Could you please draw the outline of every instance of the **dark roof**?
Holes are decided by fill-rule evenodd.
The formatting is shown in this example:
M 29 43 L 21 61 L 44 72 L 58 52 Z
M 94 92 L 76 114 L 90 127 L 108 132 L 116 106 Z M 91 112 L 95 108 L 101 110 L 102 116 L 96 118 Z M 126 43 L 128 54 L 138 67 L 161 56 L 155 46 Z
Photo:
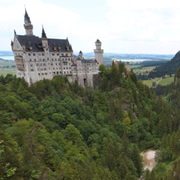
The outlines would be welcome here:
M 78 52 L 81 53 L 82 53 L 82 51 Z
M 97 38 L 96 43 L 101 43 L 99 39 L 98 40 Z
M 44 27 L 42 27 L 42 38 L 47 38 L 46 34 L 44 30 Z
M 80 61 L 83 63 L 96 63 L 97 61 L 96 60 L 88 59 L 84 59 Z
M 26 47 L 26 51 L 31 51 L 30 48 L 31 47 L 32 47 L 32 51 L 44 51 L 44 50 L 42 46 L 42 39 L 36 36 L 17 35 L 17 38 L 21 45 Z M 55 51 L 54 48 L 55 46 L 57 51 L 59 50 L 59 47 L 61 47 L 61 51 L 67 51 L 68 53 L 67 46 L 68 44 L 69 46 L 69 50 L 72 51 L 72 49 L 71 44 L 70 46 L 68 40 L 64 39 L 46 39 L 48 40 L 49 50 L 50 51 Z
M 74 59 L 77 60 L 81 60 L 79 56 L 78 56 Z
M 31 23 L 30 19 L 26 10 L 25 8 L 25 12 L 24 19 L 26 21 L 28 21 L 28 23 Z

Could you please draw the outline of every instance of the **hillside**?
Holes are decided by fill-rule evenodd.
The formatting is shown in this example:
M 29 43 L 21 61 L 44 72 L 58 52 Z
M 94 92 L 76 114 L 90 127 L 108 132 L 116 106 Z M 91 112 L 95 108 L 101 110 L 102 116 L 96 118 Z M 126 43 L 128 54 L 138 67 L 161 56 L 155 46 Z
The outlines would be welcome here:
M 155 68 L 154 71 L 150 72 L 148 76 L 148 78 L 152 78 L 164 76 L 166 74 L 170 75 L 171 74 L 175 74 L 178 68 L 179 66 L 180 68 L 180 51 L 178 52 L 177 52 L 175 56 L 170 60 L 172 61 L 169 61 L 166 63 L 160 66 Z
M 29 86 L 24 80 L 8 74 L 6 77 L 0 76 L 0 154 L 1 158 L 0 169 L 0 177 L 12 179 L 54 180 L 61 179 L 67 180 L 82 179 L 103 180 L 107 179 L 112 180 L 137 180 L 142 174 L 142 159 L 140 152 L 150 149 L 160 149 L 168 144 L 161 144 L 165 137 L 170 138 L 168 141 L 171 145 L 169 160 L 172 156 L 174 161 L 178 156 L 176 149 L 180 137 L 174 138 L 174 133 L 179 133 L 178 128 L 180 124 L 179 115 L 178 111 L 165 103 L 160 99 L 156 100 L 155 94 L 139 80 L 133 71 L 127 72 L 124 63 L 120 63 L 117 68 L 113 63 L 112 68 L 107 69 L 104 65 L 100 65 L 100 81 L 98 90 L 93 90 L 90 86 L 85 90 L 75 82 L 74 84 L 69 83 L 66 77 L 58 76 L 51 80 L 43 80 Z M 145 180 L 153 180 L 160 179 L 162 175 L 166 177 L 170 174 L 164 168 L 162 170 L 161 161 L 167 161 L 160 152 L 158 156 L 160 164 L 153 173 L 145 172 Z M 171 173 L 174 173 L 174 169 L 179 170 L 180 165 L 172 165 Z M 179 172 L 171 177 L 179 177 Z

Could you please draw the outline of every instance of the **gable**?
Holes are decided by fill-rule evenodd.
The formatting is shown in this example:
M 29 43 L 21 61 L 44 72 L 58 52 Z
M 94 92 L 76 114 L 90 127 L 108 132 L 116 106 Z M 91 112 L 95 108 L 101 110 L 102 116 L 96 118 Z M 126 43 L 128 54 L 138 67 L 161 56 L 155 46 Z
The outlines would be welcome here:
M 23 49 L 16 36 L 15 35 L 13 46 L 12 50 L 13 48 L 13 51 L 16 50 L 14 51 L 19 50 L 23 50 Z

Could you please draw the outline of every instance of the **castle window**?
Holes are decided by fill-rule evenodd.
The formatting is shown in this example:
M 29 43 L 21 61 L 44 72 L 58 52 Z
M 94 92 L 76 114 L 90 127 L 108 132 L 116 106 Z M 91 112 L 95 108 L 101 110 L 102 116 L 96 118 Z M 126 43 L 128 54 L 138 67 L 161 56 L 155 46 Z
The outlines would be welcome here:
M 46 70 L 46 68 L 43 69 Z
M 32 55 L 35 56 L 35 54 Z
M 42 66 L 42 64 L 39 65 Z
M 68 67 L 65 68 L 68 69 Z
M 45 66 L 47 64 L 44 63 L 43 65 Z
M 66 67 L 62 68 L 65 69 L 65 68 Z
M 69 69 L 71 69 L 70 66 Z
M 45 61 L 45 59 L 42 60 Z
M 44 75 L 44 73 L 41 74 Z
M 70 72 L 71 74 L 71 71 Z
M 36 61 L 36 59 L 33 60 Z
M 31 56 L 30 52 L 28 55 Z
M 59 56 L 59 54 L 56 55 Z
M 56 64 L 57 66 L 57 63 Z
M 59 65 L 61 65 L 60 62 Z
M 51 74 L 51 73 L 52 72 L 48 73 Z
M 53 63 L 50 64 L 53 65 Z
M 47 75 L 47 73 L 44 74 Z
M 29 65 L 32 67 L 33 65 L 34 64 Z
M 61 70 L 60 73 L 61 75 Z
M 58 69 L 57 67 L 56 69 Z
M 55 70 L 55 68 L 52 69 Z
M 31 62 L 31 59 L 30 60 Z
M 41 55 L 44 56 L 44 54 Z
M 54 56 L 54 54 L 51 55 Z
M 53 62 L 53 59 L 52 60 Z
M 37 74 L 40 75 L 40 73 Z
M 32 68 L 31 71 L 34 71 Z

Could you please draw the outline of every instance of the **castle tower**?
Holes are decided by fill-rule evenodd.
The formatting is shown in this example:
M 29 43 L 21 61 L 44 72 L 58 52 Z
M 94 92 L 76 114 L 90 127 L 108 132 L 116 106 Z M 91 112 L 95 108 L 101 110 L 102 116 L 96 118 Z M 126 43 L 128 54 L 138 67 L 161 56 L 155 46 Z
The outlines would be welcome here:
M 126 63 L 126 68 L 128 72 L 130 69 L 129 65 L 130 67 L 129 62 Z
M 24 22 L 24 27 L 26 31 L 26 35 L 29 36 L 33 36 L 33 25 L 31 23 L 30 19 L 26 10 L 25 8 Z
M 42 38 L 41 36 L 43 48 L 47 48 L 48 46 L 48 42 L 47 37 L 43 26 L 42 29 Z
M 82 61 L 83 58 L 83 54 L 81 50 L 79 53 L 79 57 Z
M 102 49 L 101 48 L 101 42 L 99 40 L 98 38 L 96 42 L 95 41 L 96 49 L 94 49 L 95 57 L 95 58 L 99 64 L 103 64 L 103 54 L 104 50 Z

